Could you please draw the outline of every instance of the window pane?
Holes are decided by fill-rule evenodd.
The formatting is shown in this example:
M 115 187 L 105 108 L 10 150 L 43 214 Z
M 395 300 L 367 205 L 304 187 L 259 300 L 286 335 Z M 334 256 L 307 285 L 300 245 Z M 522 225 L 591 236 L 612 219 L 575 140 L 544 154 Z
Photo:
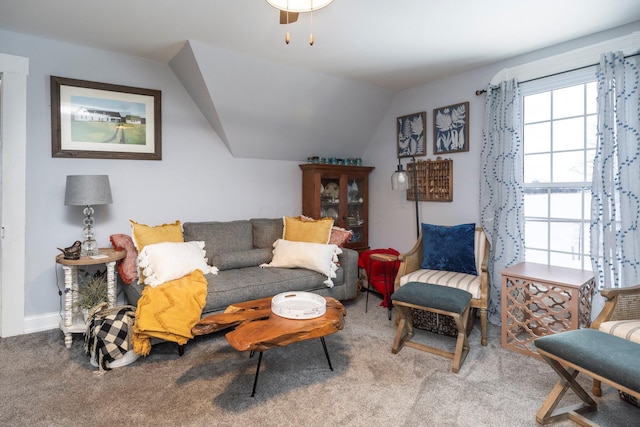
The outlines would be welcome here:
M 527 96 L 524 99 L 524 123 L 529 123 L 547 120 L 551 120 L 550 98 L 552 93 L 548 92 L 543 92 L 543 93 Z
M 579 254 L 582 235 L 582 230 L 581 223 L 559 222 L 552 222 L 550 225 L 550 237 L 551 235 L 550 249 L 560 251 Z
M 553 115 L 554 119 L 576 116 L 584 114 L 584 86 L 582 85 L 573 86 L 553 91 Z
M 559 151 L 577 149 L 583 149 L 585 144 L 584 139 L 584 117 L 579 117 L 576 118 L 553 121 L 553 151 Z
M 554 252 L 550 252 L 550 264 L 552 265 L 570 268 L 581 269 L 583 262 L 583 257 L 578 255 L 574 255 Z
M 548 264 L 548 253 L 545 251 L 526 249 L 525 252 L 525 259 L 527 262 L 531 262 L 544 264 Z
M 597 138 L 597 115 L 586 116 L 586 148 L 596 148 Z
M 584 269 L 592 270 L 591 260 L 589 255 L 590 253 L 590 228 L 588 223 L 583 226 L 583 243 L 584 241 L 583 249 L 583 253 L 586 257 L 585 262 Z
M 553 153 L 553 182 L 585 182 L 584 151 L 574 151 L 570 152 Z
M 597 83 L 598 82 L 594 81 L 586 84 L 586 103 L 587 107 L 586 114 L 597 114 Z
M 582 219 L 582 189 L 553 189 L 550 198 L 550 217 L 560 219 Z
M 537 217 L 548 218 L 548 194 L 547 190 L 539 192 L 535 192 L 529 191 L 525 188 L 524 203 L 524 213 L 525 217 Z
M 590 186 L 589 188 L 585 188 L 584 193 L 584 220 L 589 221 L 591 218 L 591 195 Z M 590 240 L 586 240 L 587 242 Z
M 587 160 L 586 167 L 586 182 L 590 184 L 592 181 L 593 168 L 593 164 L 595 156 L 595 149 L 593 150 L 586 150 L 586 156 Z
M 551 181 L 550 166 L 550 154 L 536 154 L 532 155 L 524 155 L 524 183 L 544 182 L 548 183 Z
M 525 240 L 527 248 L 541 249 L 545 250 L 549 248 L 548 241 L 548 222 L 525 221 Z
M 544 122 L 542 123 L 530 124 L 524 126 L 524 153 L 532 153 L 549 152 L 551 149 L 551 143 L 550 122 Z

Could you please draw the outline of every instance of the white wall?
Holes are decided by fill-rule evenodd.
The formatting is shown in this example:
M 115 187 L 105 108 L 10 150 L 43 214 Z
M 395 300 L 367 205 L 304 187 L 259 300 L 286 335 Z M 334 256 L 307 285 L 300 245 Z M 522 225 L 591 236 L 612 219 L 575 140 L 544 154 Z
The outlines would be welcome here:
M 81 237 L 81 210 L 63 205 L 65 178 L 68 174 L 109 174 L 111 182 L 114 204 L 96 207 L 97 239 L 100 246 L 109 246 L 108 234 L 129 232 L 128 219 L 150 224 L 175 221 L 224 220 L 299 214 L 301 204 L 301 175 L 297 162 L 234 159 L 192 101 L 168 65 L 129 56 L 41 39 L 0 30 L 0 52 L 29 58 L 27 170 L 26 198 L 27 216 L 25 315 L 36 325 L 38 317 L 45 317 L 44 324 L 55 318 L 61 307 L 56 282 L 61 286 L 62 276 L 54 261 L 58 247 L 66 246 Z M 432 109 L 465 101 L 470 101 L 470 151 L 444 156 L 453 159 L 454 171 L 453 203 L 420 202 L 420 221 L 429 223 L 448 224 L 479 221 L 478 193 L 479 163 L 484 96 L 476 97 L 475 90 L 485 88 L 492 76 L 502 68 L 520 64 L 640 29 L 640 21 L 630 25 L 500 63 L 490 65 L 398 93 L 363 156 L 365 165 L 375 166 L 370 183 L 370 243 L 372 248 L 392 247 L 405 252 L 415 241 L 414 203 L 405 200 L 405 192 L 391 192 L 390 177 L 397 165 L 395 117 L 422 111 L 427 111 L 427 158 L 433 158 Z M 60 159 L 51 157 L 49 79 L 51 75 L 162 90 L 163 107 L 163 161 L 146 161 L 85 159 Z
M 110 246 L 109 235 L 113 233 L 126 233 L 130 231 L 129 218 L 149 225 L 175 221 L 223 220 L 300 214 L 301 201 L 301 173 L 297 162 L 236 159 L 231 156 L 167 65 L 137 58 L 8 32 L 0 31 L 0 52 L 28 57 L 31 61 L 28 84 L 27 163 L 26 201 L 27 221 L 25 300 L 25 316 L 35 318 L 60 312 L 60 303 L 56 281 L 62 286 L 62 272 L 55 264 L 56 247 L 64 247 L 81 238 L 82 218 L 81 208 L 64 206 L 65 176 L 71 174 L 109 174 L 114 204 L 96 207 L 96 238 L 101 247 Z M 51 75 L 162 90 L 162 119 L 163 161 L 150 161 L 51 158 L 50 102 L 49 79 Z
M 624 36 L 640 29 L 640 21 L 601 33 L 472 70 L 398 93 L 393 103 L 363 157 L 366 164 L 376 165 L 370 180 L 371 217 L 370 242 L 372 248 L 384 248 L 391 247 L 403 252 L 411 248 L 416 239 L 415 206 L 414 201 L 406 201 L 406 191 L 391 191 L 390 178 L 397 166 L 395 121 L 397 117 L 422 111 L 427 111 L 427 156 L 418 158 L 422 160 L 433 159 L 433 109 L 468 101 L 470 105 L 469 151 L 442 155 L 453 160 L 453 202 L 419 202 L 420 222 L 435 224 L 452 225 L 470 222 L 480 223 L 479 197 L 480 157 L 485 96 L 476 96 L 474 91 L 486 88 L 492 78 L 498 71 L 612 38 Z

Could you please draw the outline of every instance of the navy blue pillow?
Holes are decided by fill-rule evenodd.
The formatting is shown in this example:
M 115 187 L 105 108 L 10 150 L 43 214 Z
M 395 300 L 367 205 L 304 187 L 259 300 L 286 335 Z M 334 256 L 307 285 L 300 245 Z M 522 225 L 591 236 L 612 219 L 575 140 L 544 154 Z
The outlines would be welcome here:
M 422 223 L 422 232 L 423 258 L 420 267 L 422 269 L 450 271 L 477 275 L 474 251 L 475 223 L 463 224 L 455 226 L 439 226 Z

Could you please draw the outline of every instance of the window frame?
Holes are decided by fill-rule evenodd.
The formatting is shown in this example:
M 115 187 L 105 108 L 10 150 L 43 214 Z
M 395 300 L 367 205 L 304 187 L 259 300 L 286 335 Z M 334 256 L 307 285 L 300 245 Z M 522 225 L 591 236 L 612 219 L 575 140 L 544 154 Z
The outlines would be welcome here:
M 548 151 L 551 155 L 550 163 L 549 182 L 533 183 L 525 183 L 527 154 L 523 154 L 523 174 L 525 225 L 524 245 L 525 249 L 525 261 L 528 254 L 542 254 L 548 265 L 568 266 L 553 260 L 566 256 L 579 256 L 579 263 L 570 267 L 591 270 L 590 245 L 588 238 L 588 232 L 590 224 L 590 206 L 584 206 L 591 200 L 584 193 L 590 193 L 592 184 L 589 180 L 587 162 L 592 161 L 589 155 L 590 149 L 585 145 L 579 149 L 553 151 L 553 128 L 554 120 L 561 120 L 554 117 L 552 110 L 550 121 L 550 146 Z M 523 148 L 525 143 L 525 97 L 592 82 L 596 82 L 596 64 L 575 70 L 536 79 L 520 84 L 521 108 L 521 117 Z M 568 152 L 581 150 L 585 164 L 585 181 L 553 182 L 553 153 Z M 580 218 L 568 218 L 552 216 L 551 194 L 561 189 L 574 190 L 580 193 Z M 558 245 L 553 245 L 552 233 L 554 224 L 579 224 L 578 247 L 577 252 L 558 249 Z M 546 216 L 526 215 L 526 195 L 531 194 L 532 190 L 547 192 Z M 531 246 L 527 244 L 527 224 L 531 224 L 543 221 L 546 225 L 546 235 L 542 240 L 547 242 L 545 248 Z M 588 120 L 585 119 L 584 127 L 585 131 L 584 138 L 587 139 Z M 593 116 L 593 113 L 588 113 L 586 107 L 581 117 Z M 537 258 L 531 262 L 542 262 Z M 597 119 L 597 109 L 595 114 Z

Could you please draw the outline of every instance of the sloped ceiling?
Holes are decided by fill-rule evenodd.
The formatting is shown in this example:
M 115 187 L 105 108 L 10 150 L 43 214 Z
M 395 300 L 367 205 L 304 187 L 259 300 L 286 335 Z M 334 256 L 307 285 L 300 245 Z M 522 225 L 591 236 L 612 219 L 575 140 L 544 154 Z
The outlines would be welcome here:
M 331 157 L 360 157 L 376 131 L 381 119 L 390 106 L 394 93 L 390 90 L 357 81 L 302 69 L 210 46 L 194 41 L 188 41 L 169 63 L 171 67 L 211 125 L 226 145 L 234 157 L 301 161 L 312 155 Z
M 83 0 L 0 0 L 0 29 L 128 54 L 170 64 L 197 104 L 235 157 L 302 160 L 311 155 L 360 157 L 391 101 L 391 91 L 405 90 L 457 73 L 640 20 L 639 0 L 428 0 L 336 0 L 327 7 L 310 14 L 302 14 L 294 25 L 279 25 L 279 12 L 263 0 L 111 0 L 107 3 Z M 285 31 L 291 32 L 291 44 L 284 44 Z M 316 38 L 313 47 L 308 42 L 311 31 Z

